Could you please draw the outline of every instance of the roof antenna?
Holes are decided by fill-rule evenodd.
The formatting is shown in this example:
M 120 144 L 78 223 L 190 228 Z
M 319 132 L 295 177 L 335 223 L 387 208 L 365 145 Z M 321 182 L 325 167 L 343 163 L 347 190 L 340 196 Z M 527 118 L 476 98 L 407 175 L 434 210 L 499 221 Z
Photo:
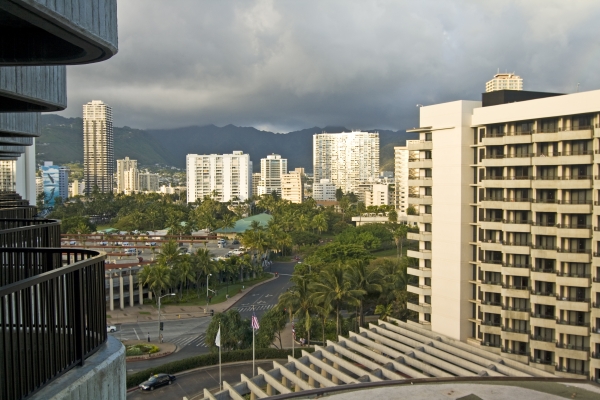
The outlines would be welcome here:
M 580 91 L 579 90 L 580 82 L 579 84 L 579 82 L 577 83 L 576 92 Z

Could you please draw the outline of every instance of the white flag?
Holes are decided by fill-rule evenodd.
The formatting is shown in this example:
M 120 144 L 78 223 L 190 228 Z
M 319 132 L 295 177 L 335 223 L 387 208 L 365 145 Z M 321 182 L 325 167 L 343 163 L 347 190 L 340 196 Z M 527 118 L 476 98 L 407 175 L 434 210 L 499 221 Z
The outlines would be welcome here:
M 219 333 L 217 333 L 215 341 L 215 345 L 218 347 L 222 346 L 221 345 L 221 337 L 220 326 L 218 332 Z

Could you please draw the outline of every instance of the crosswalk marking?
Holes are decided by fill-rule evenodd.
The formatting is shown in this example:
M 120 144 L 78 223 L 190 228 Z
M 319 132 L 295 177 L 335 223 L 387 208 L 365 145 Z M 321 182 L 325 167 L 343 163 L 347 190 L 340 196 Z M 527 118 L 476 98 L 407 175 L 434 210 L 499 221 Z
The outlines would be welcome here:
M 274 305 L 270 304 L 272 305 L 257 305 L 253 307 L 251 306 L 238 307 L 234 307 L 233 309 L 237 309 L 237 311 L 242 312 L 246 312 L 256 310 L 254 311 L 264 310 L 268 310 L 274 307 Z
M 205 342 L 205 333 L 199 335 L 193 336 L 194 335 L 186 336 L 180 336 L 174 339 L 169 341 L 174 344 L 181 348 L 185 347 L 189 345 L 194 345 L 197 347 L 201 346 L 202 347 L 208 347 Z

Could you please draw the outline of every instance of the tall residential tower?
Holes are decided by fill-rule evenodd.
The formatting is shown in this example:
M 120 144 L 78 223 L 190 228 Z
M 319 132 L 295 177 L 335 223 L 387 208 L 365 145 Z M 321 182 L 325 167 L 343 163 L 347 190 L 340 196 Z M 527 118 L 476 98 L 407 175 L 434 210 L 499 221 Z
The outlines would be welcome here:
M 345 193 L 357 191 L 359 183 L 374 180 L 379 174 L 379 134 L 364 132 L 348 132 L 344 133 L 325 133 L 313 135 L 313 161 L 314 181 L 319 183 L 321 179 L 329 179 L 337 188 L 341 188 Z
M 93 100 L 83 106 L 83 118 L 84 174 L 86 185 L 86 194 L 91 194 L 96 186 L 101 193 L 113 192 L 115 166 L 112 115 L 112 111 L 111 107 L 99 100 Z

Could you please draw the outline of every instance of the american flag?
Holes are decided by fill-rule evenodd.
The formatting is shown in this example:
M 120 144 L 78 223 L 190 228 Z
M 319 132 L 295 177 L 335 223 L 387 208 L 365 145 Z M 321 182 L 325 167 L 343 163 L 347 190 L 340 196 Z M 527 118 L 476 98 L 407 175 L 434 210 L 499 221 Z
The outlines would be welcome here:
M 295 341 L 296 337 L 295 329 L 295 325 L 293 322 L 292 327 L 292 332 L 293 338 Z
M 258 320 L 256 316 L 253 311 L 253 314 L 251 318 L 251 325 L 254 330 L 258 330 L 260 327 Z

